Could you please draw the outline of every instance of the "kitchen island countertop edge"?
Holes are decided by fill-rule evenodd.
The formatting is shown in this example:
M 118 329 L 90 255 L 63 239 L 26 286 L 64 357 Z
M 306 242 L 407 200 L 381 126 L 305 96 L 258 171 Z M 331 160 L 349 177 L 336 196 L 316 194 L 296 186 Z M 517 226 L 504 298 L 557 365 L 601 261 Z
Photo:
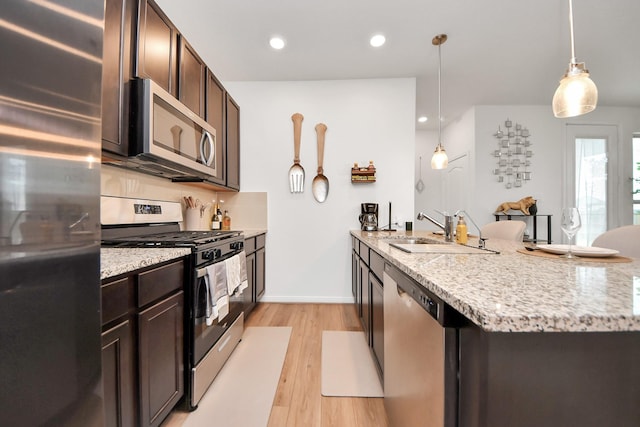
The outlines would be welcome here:
M 582 260 L 547 259 L 517 252 L 524 244 L 496 239 L 487 240 L 487 248 L 501 252 L 497 254 L 421 254 L 404 252 L 389 245 L 390 239 L 408 237 L 443 238 L 430 232 L 418 231 L 400 233 L 351 230 L 350 234 L 380 255 L 484 330 L 491 332 L 607 332 L 640 331 L 640 259 L 624 263 L 612 263 Z

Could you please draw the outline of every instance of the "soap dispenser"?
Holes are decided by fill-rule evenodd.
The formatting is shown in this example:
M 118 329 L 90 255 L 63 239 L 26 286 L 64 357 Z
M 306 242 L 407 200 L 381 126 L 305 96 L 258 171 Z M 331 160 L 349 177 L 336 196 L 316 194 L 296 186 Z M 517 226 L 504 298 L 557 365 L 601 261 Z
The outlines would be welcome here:
M 467 244 L 468 239 L 466 222 L 464 221 L 464 217 L 463 215 L 459 215 L 458 224 L 457 222 L 456 231 L 456 243 L 463 244 Z

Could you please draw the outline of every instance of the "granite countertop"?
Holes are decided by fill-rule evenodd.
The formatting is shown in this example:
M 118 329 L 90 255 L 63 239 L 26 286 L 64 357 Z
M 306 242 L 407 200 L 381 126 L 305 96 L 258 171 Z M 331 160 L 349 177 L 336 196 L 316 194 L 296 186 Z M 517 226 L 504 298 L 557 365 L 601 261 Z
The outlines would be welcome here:
M 183 257 L 191 253 L 190 248 L 106 248 L 102 247 L 100 252 L 101 264 L 100 275 L 101 273 L 101 280 L 130 272 L 146 267 L 166 261 Z
M 499 250 L 501 254 L 476 254 L 454 255 L 408 253 L 390 246 L 388 239 L 407 236 L 436 238 L 443 239 L 429 232 L 415 231 L 402 234 L 390 232 L 368 232 L 354 230 L 350 233 L 368 246 L 483 329 L 491 332 L 592 331 L 640 331 L 640 258 L 626 263 L 609 263 L 598 261 L 551 259 L 519 253 L 522 243 L 493 239 L 487 241 L 487 249 Z
M 257 236 L 262 234 L 266 234 L 267 230 L 261 229 L 245 229 L 247 230 L 242 230 L 242 231 L 244 235 L 245 239 Z
M 166 261 L 182 257 L 191 254 L 190 248 L 119 248 L 101 247 L 101 280 L 123 274 Z M 245 239 L 264 234 L 268 231 L 261 229 L 251 229 L 249 230 L 242 230 Z

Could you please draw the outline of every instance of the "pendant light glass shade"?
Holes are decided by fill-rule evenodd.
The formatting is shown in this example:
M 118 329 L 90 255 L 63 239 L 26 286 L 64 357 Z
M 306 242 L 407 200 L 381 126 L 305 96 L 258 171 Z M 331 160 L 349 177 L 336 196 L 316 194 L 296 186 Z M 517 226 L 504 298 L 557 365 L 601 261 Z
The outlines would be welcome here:
M 561 80 L 553 98 L 553 112 L 555 117 L 560 118 L 574 117 L 591 112 L 596 108 L 598 96 L 597 88 L 595 84 L 589 77 L 588 71 L 584 69 L 584 63 L 580 64 L 570 64 L 570 69 Z
M 431 164 L 432 169 L 445 169 L 448 165 L 448 157 L 444 148 L 442 145 L 442 133 L 441 128 L 442 124 L 441 103 L 441 60 L 441 46 L 447 39 L 447 34 L 439 34 L 432 39 L 432 44 L 438 46 L 439 63 L 438 76 L 438 83 L 439 81 L 438 90 L 438 123 L 439 127 L 438 132 L 438 144 L 432 157 Z
M 445 169 L 448 165 L 448 157 L 445 150 L 442 145 L 438 144 L 432 157 L 431 161 L 431 165 L 432 169 Z
M 553 98 L 552 105 L 554 116 L 560 118 L 574 117 L 588 113 L 594 110 L 597 104 L 598 93 L 596 85 L 590 78 L 584 63 L 579 63 L 576 61 L 574 40 L 572 0 L 569 0 L 569 15 L 571 50 L 571 60 L 567 71 L 561 80 Z

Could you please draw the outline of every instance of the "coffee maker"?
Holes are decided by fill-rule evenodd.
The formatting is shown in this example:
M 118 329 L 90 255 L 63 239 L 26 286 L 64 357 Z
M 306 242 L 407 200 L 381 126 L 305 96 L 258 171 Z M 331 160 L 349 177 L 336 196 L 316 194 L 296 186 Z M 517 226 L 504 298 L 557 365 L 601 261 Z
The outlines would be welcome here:
M 378 231 L 378 204 L 374 203 L 361 203 L 361 213 L 359 216 L 359 220 L 361 224 L 361 230 L 366 231 Z

